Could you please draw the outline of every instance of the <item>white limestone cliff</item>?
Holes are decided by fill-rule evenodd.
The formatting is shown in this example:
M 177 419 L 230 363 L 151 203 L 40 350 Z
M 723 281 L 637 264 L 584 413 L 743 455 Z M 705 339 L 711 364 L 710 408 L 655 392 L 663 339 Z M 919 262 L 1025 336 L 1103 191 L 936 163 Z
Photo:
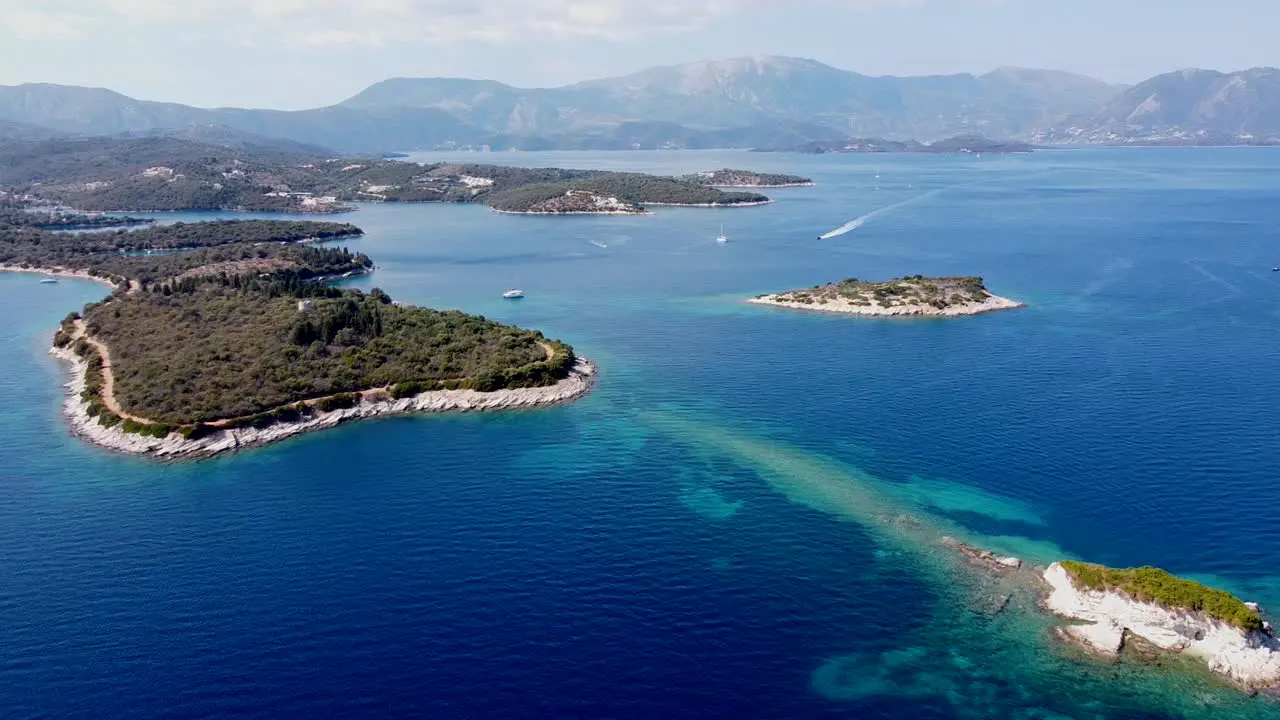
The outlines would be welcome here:
M 1044 571 L 1043 577 L 1052 589 L 1044 601 L 1045 608 L 1060 616 L 1089 623 L 1084 625 L 1067 625 L 1057 629 L 1061 636 L 1105 657 L 1117 657 L 1123 645 L 1126 631 L 1168 651 L 1184 653 L 1202 659 L 1210 668 L 1245 689 L 1258 690 L 1280 687 L 1280 642 L 1266 632 L 1246 630 L 1199 613 L 1167 608 L 1156 604 L 1137 601 L 1123 592 L 1079 589 L 1063 566 L 1055 562 Z

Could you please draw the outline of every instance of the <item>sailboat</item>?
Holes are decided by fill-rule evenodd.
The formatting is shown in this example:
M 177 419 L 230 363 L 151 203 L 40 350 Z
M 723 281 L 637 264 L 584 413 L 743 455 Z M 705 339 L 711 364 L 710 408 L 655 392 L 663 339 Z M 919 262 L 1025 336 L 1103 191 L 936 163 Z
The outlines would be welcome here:
M 727 243 L 729 239 L 724 233 L 723 223 L 720 228 L 720 233 L 717 237 L 716 240 L 717 243 Z

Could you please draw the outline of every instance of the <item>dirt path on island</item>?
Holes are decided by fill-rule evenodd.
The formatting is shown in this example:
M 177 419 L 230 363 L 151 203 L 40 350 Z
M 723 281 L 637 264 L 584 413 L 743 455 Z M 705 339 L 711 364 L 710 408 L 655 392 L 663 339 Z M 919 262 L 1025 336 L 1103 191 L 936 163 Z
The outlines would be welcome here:
M 112 412 L 124 419 L 129 419 L 139 423 L 152 425 L 153 421 L 128 413 L 122 409 L 114 394 L 114 379 L 110 354 L 106 345 L 89 335 L 87 331 L 87 325 L 83 319 L 76 319 L 74 323 L 74 332 L 71 340 L 83 339 L 98 352 L 102 360 L 102 370 L 103 384 L 100 398 L 105 406 Z

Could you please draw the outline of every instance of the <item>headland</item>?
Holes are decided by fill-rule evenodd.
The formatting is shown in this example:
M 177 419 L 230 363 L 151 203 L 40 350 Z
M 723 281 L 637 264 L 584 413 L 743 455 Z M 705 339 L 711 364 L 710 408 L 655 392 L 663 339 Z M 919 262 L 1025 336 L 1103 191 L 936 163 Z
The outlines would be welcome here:
M 554 404 L 575 398 L 590 390 L 596 370 L 567 345 L 539 334 L 463 313 L 402 305 L 377 288 L 369 292 L 333 287 L 326 280 L 371 272 L 372 259 L 344 248 L 315 246 L 310 240 L 359 236 L 360 228 L 346 224 L 254 220 L 180 224 L 75 235 L 31 228 L 0 226 L 0 269 L 96 280 L 114 289 L 108 297 L 67 316 L 54 336 L 52 353 L 73 366 L 66 409 L 75 433 L 112 450 L 176 459 L 202 457 L 262 444 L 358 418 L 399 413 L 486 410 Z

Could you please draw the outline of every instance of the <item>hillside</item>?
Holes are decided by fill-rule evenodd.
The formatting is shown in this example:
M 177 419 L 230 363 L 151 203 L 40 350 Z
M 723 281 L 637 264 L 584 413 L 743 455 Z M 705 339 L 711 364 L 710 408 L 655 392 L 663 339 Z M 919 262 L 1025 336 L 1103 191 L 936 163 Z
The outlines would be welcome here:
M 1045 140 L 1075 142 L 1146 142 L 1161 141 L 1173 144 L 1210 144 L 1280 142 L 1280 68 L 1255 68 L 1226 74 L 1209 70 L 1186 70 L 1160 75 L 1125 90 L 1095 113 L 1074 117 L 1042 135 Z
M 749 127 L 782 122 L 802 123 L 843 133 L 931 139 L 964 132 L 983 132 L 1001 137 L 1016 134 L 1065 116 L 1098 107 L 1115 93 L 1115 88 L 1097 80 L 1061 72 L 1007 68 L 979 76 L 965 74 L 925 77 L 870 77 L 801 58 L 763 56 L 650 68 L 631 75 L 593 80 L 559 88 L 527 90 L 490 82 L 429 78 L 400 78 L 379 83 L 342 103 L 347 108 L 432 108 L 446 110 L 481 129 L 518 135 L 545 135 L 638 121 L 673 124 L 685 131 Z

